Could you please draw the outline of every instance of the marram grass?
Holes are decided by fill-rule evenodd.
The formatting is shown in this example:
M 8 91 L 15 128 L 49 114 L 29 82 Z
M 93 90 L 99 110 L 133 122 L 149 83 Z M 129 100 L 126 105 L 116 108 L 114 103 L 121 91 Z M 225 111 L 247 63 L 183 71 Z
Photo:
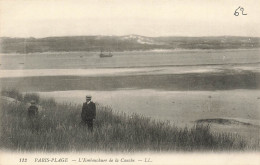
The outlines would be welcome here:
M 121 151 L 125 152 L 146 151 L 210 151 L 244 150 L 248 145 L 238 136 L 222 133 L 212 133 L 209 126 L 201 125 L 196 125 L 192 128 L 179 128 L 167 122 L 153 120 L 153 119 L 136 114 L 129 114 L 114 112 L 108 107 L 97 105 L 97 117 L 94 123 L 94 131 L 89 133 L 88 129 L 80 124 L 81 105 L 73 104 L 70 103 L 66 104 L 56 103 L 54 99 L 42 99 L 36 94 L 27 94 L 22 98 L 20 93 L 15 91 L 10 94 L 17 93 L 21 102 L 11 103 L 1 101 L 1 115 L 0 148 L 16 151 L 49 151 L 53 152 L 58 151 Z M 38 120 L 33 128 L 27 117 L 27 108 L 26 101 L 34 98 L 38 98 L 39 105 L 41 105 L 43 110 L 39 114 Z

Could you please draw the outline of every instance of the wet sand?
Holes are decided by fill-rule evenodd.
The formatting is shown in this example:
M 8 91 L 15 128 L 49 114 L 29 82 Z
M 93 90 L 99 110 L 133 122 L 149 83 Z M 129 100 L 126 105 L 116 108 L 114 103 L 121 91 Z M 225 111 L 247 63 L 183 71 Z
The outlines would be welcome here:
M 93 77 L 83 76 L 42 76 L 26 77 L 4 78 L 0 78 L 0 83 L 2 87 L 18 87 L 22 92 L 37 91 L 55 91 L 78 90 L 86 90 L 109 91 L 116 90 L 124 88 L 145 89 L 152 89 L 173 91 L 186 90 L 188 91 L 193 90 L 221 90 L 244 89 L 260 89 L 260 73 L 249 71 L 242 71 L 226 70 L 225 72 L 207 73 L 198 73 L 176 74 L 147 75 L 102 76 Z

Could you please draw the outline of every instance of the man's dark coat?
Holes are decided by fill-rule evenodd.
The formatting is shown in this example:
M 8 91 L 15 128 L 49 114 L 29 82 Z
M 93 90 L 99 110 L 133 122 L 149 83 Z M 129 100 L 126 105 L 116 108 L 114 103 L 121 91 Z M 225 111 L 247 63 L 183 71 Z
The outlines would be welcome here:
M 86 122 L 88 120 L 92 120 L 96 118 L 96 107 L 95 102 L 94 104 L 91 100 L 87 105 L 87 102 L 83 103 L 82 111 L 81 115 L 82 121 Z

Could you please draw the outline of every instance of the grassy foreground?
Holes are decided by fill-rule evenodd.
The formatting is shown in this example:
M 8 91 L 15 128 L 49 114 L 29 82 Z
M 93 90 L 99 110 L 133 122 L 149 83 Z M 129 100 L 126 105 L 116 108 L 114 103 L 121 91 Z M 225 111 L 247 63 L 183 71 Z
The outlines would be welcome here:
M 81 126 L 80 121 L 81 105 L 71 104 L 64 104 L 56 103 L 54 99 L 42 99 L 36 94 L 27 94 L 23 95 L 16 90 L 12 89 L 4 90 L 0 91 L 2 95 L 14 98 L 21 102 L 13 102 L 1 101 L 1 110 L 0 117 L 1 123 L 0 134 L 0 145 L 1 149 L 7 149 L 17 151 L 122 151 L 126 152 L 143 151 L 177 151 L 210 150 L 214 151 L 229 150 L 242 150 L 248 147 L 246 143 L 238 136 L 231 134 L 222 134 L 211 132 L 209 126 L 197 125 L 190 129 L 186 128 L 182 129 L 176 127 L 167 122 L 156 121 L 146 117 L 136 114 L 128 115 L 123 113 L 113 112 L 111 108 L 102 106 L 97 103 L 97 118 L 94 123 L 94 130 L 91 134 L 85 127 Z M 38 119 L 39 131 L 33 131 L 27 118 L 27 107 L 26 103 L 31 99 L 35 99 L 42 108 Z

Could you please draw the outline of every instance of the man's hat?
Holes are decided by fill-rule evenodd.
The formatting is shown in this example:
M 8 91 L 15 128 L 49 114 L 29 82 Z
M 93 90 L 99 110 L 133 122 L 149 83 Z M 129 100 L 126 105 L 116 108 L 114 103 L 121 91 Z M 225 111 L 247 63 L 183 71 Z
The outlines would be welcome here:
M 93 97 L 91 95 L 87 95 L 86 98 L 87 99 L 91 99 Z
M 33 100 L 32 99 L 30 103 L 32 104 L 36 104 L 37 103 Z

